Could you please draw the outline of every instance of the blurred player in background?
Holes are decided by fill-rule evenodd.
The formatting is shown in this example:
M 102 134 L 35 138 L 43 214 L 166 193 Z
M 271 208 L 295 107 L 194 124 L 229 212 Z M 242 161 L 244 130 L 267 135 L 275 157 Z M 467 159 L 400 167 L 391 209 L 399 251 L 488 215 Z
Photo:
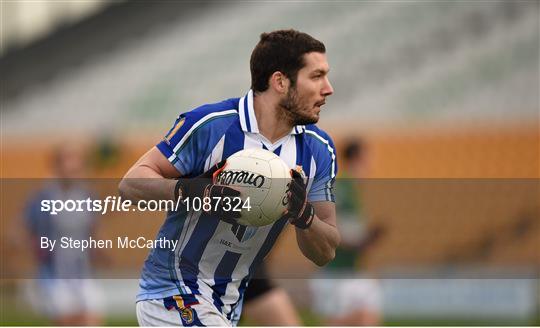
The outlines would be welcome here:
M 324 44 L 308 35 L 294 30 L 281 30 L 263 34 L 252 53 L 250 64 L 252 85 L 245 97 L 228 99 L 216 104 L 207 104 L 180 115 L 172 128 L 162 141 L 140 158 L 126 174 L 119 187 L 122 196 L 131 200 L 152 199 L 175 200 L 189 198 L 217 197 L 221 199 L 239 196 L 239 192 L 229 187 L 216 184 L 212 177 L 225 167 L 227 157 L 243 149 L 266 149 L 281 157 L 291 169 L 292 180 L 287 198 L 288 208 L 287 213 L 271 225 L 260 227 L 241 226 L 234 220 L 240 216 L 238 212 L 223 211 L 218 206 L 204 213 L 184 210 L 169 213 L 157 237 L 183 241 L 178 249 L 155 248 L 148 257 L 141 274 L 140 291 L 137 297 L 137 317 L 141 325 L 200 325 L 225 326 L 236 325 L 240 317 L 245 289 L 256 270 L 273 246 L 282 229 L 289 223 L 294 226 L 298 245 L 304 256 L 322 267 L 333 258 L 339 238 L 336 222 L 333 185 L 337 171 L 333 142 L 328 134 L 316 127 L 321 109 L 333 89 L 328 79 L 329 68 Z
M 332 326 L 376 326 L 381 324 L 381 291 L 377 280 L 363 278 L 358 272 L 359 260 L 382 234 L 384 230 L 381 226 L 374 226 L 368 227 L 363 212 L 359 188 L 358 178 L 366 177 L 368 168 L 365 145 L 361 139 L 347 141 L 343 149 L 343 160 L 336 189 L 336 206 L 340 221 L 338 226 L 342 239 L 340 244 L 336 251 L 336 258 L 325 267 L 322 275 L 312 282 L 312 291 L 315 310 L 325 318 L 325 324 Z
M 266 267 L 266 263 L 263 262 L 250 282 L 244 296 L 243 316 L 247 317 L 250 324 L 261 326 L 300 326 L 302 323 L 293 303 L 286 291 L 282 288 L 275 285 L 270 278 Z
M 30 302 L 35 302 L 35 306 L 46 312 L 55 325 L 89 325 L 94 326 L 102 324 L 101 315 L 101 296 L 97 287 L 90 278 L 91 274 L 91 251 L 81 252 L 81 249 L 62 248 L 58 245 L 61 237 L 65 236 L 80 240 L 88 240 L 95 230 L 97 222 L 97 216 L 91 212 L 59 212 L 54 215 L 41 211 L 41 200 L 52 200 L 85 199 L 91 196 L 90 192 L 81 180 L 85 173 L 85 160 L 81 151 L 73 146 L 64 145 L 55 150 L 52 157 L 52 164 L 55 176 L 28 202 L 26 212 L 26 221 L 28 230 L 31 236 L 32 246 L 37 263 L 38 275 L 37 291 L 33 290 Z M 57 240 L 56 246 L 53 251 L 40 247 L 40 237 L 46 237 L 52 240 Z

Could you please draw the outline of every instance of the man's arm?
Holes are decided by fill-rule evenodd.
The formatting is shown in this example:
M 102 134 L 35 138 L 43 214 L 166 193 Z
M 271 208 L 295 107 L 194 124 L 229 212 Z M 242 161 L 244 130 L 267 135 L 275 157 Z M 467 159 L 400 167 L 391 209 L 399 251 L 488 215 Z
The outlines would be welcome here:
M 180 172 L 169 162 L 157 147 L 154 147 L 140 158 L 127 173 L 119 185 L 119 192 L 122 197 L 133 201 L 146 200 L 171 200 L 176 201 L 177 197 L 183 199 L 187 197 L 198 198 L 209 197 L 209 199 L 215 199 L 234 198 L 240 196 L 240 192 L 230 187 L 213 184 L 213 176 L 223 169 L 226 163 L 224 160 L 216 164 L 202 174 L 192 179 L 174 179 L 181 176 Z M 212 205 L 210 210 L 204 212 L 208 214 L 213 215 L 228 223 L 235 223 L 240 216 L 240 212 L 232 211 L 225 211 L 220 207 Z
M 335 258 L 335 250 L 340 242 L 340 236 L 336 224 L 336 211 L 334 202 L 320 201 L 322 202 L 313 202 L 312 205 L 315 211 L 315 216 L 310 227 L 306 229 L 296 228 L 296 236 L 298 245 L 303 254 L 309 259 L 319 266 L 323 266 Z
M 133 201 L 159 199 L 174 200 L 174 193 L 176 182 L 174 179 L 180 177 L 180 173 L 176 169 L 159 150 L 157 147 L 153 147 L 138 160 L 128 171 L 122 180 L 119 185 L 119 191 L 122 198 L 129 199 Z

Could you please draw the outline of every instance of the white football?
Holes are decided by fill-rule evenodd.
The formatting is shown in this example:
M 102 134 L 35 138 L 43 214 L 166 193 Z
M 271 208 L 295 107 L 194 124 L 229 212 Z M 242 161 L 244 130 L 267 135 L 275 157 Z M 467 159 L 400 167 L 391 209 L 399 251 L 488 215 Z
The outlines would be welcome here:
M 241 210 L 241 216 L 237 223 L 248 226 L 265 226 L 273 223 L 283 215 L 287 207 L 286 196 L 288 186 L 291 180 L 290 169 L 282 159 L 272 152 L 262 149 L 245 149 L 234 154 L 227 158 L 227 163 L 223 171 L 219 173 L 216 179 L 216 184 L 233 186 L 241 192 L 241 197 L 245 205 L 249 204 L 249 208 L 245 206 Z

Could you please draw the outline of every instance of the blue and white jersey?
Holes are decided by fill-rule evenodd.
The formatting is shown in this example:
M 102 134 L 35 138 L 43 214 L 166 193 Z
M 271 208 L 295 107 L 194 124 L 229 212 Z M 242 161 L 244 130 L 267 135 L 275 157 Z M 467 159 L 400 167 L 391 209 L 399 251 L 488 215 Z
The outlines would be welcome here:
M 287 223 L 287 219 L 280 219 L 271 225 L 260 227 L 249 227 L 230 224 L 209 216 L 184 211 L 169 213 L 157 237 L 180 241 L 175 250 L 155 248 L 149 255 L 144 265 L 137 300 L 158 299 L 176 295 L 186 295 L 185 300 L 196 295 L 211 300 L 216 307 L 234 323 L 239 319 L 243 294 L 251 276 L 273 246 L 279 234 Z M 243 149 L 260 148 L 272 151 L 279 156 L 293 169 L 302 169 L 308 179 L 308 201 L 334 201 L 333 186 L 337 170 L 334 144 L 328 135 L 314 125 L 295 126 L 288 135 L 273 144 L 259 133 L 253 105 L 253 91 L 243 97 L 230 99 L 214 104 L 205 105 L 180 115 L 171 129 L 157 147 L 183 176 L 192 177 L 199 175 L 220 161 Z
M 90 253 L 81 251 L 75 248 L 65 248 L 58 246 L 53 251 L 39 247 L 40 238 L 45 237 L 51 240 L 56 240 L 59 246 L 62 237 L 68 237 L 77 240 L 88 240 L 92 234 L 98 218 L 94 213 L 86 211 L 62 211 L 54 215 L 42 210 L 41 205 L 42 200 L 82 200 L 93 197 L 91 193 L 83 184 L 73 184 L 68 188 L 62 187 L 58 181 L 50 181 L 27 202 L 25 213 L 26 225 L 31 234 L 36 240 L 35 248 L 38 264 L 39 278 L 48 279 L 67 279 L 86 278 L 90 276 L 91 272 Z

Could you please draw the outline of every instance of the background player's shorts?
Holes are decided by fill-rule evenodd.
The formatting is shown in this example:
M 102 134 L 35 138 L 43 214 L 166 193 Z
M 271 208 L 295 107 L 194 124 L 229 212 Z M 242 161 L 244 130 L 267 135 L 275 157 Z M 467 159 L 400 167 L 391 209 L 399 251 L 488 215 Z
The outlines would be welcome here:
M 164 299 L 147 300 L 137 302 L 136 309 L 138 322 L 140 326 L 232 326 L 231 322 L 213 305 L 213 302 L 209 301 L 200 295 L 196 295 L 196 304 L 186 302 L 179 296 L 168 297 Z
M 25 296 L 33 308 L 53 318 L 82 313 L 87 313 L 100 314 L 103 309 L 101 305 L 103 302 L 103 298 L 99 288 L 92 279 L 40 279 L 36 280 L 31 280 L 34 284 L 26 286 Z
M 275 287 L 272 282 L 269 278 L 264 261 L 259 267 L 253 277 L 250 281 L 246 290 L 244 294 L 244 304 L 246 304 L 271 290 Z
M 312 297 L 314 310 L 320 315 L 327 317 L 337 317 L 346 315 L 357 310 L 365 310 L 379 312 L 381 308 L 382 299 L 380 286 L 377 280 L 373 279 L 366 279 L 338 276 L 326 276 L 328 277 L 309 280 Z

